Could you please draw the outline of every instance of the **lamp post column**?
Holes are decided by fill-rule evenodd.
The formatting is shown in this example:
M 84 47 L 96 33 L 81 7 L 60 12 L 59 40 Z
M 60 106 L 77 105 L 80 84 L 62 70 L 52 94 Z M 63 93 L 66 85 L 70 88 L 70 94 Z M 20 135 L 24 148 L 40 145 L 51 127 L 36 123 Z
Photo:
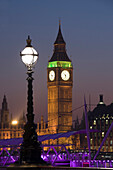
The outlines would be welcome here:
M 34 72 L 31 71 L 29 71 L 27 72 L 28 76 L 27 80 L 28 82 L 28 92 L 27 105 L 27 120 L 30 124 L 30 121 L 32 124 L 34 120 L 33 107 L 33 89 L 32 84 L 33 80 L 32 73 Z
M 31 40 L 29 36 L 28 35 L 27 44 L 25 48 L 20 54 L 22 58 L 23 63 L 27 66 L 28 70 L 27 75 L 28 75 L 27 79 L 28 83 L 28 89 L 27 106 L 27 122 L 24 127 L 23 142 L 21 146 L 20 153 L 20 164 L 42 164 L 46 162 L 41 159 L 41 149 L 40 144 L 37 138 L 36 128 L 37 128 L 36 124 L 34 124 L 33 104 L 33 89 L 32 84 L 33 80 L 32 73 L 33 73 L 32 69 L 33 67 L 36 63 L 38 58 L 38 54 L 34 48 L 33 48 L 31 44 Z
M 28 80 L 28 96 L 27 100 L 28 98 L 27 105 L 27 122 L 24 127 L 25 133 L 24 131 L 23 137 L 23 141 L 20 154 L 20 163 L 24 162 L 27 163 L 39 163 L 41 159 L 41 148 L 39 142 L 37 141 L 36 124 L 34 124 L 34 120 L 33 107 L 33 95 L 32 84 L 33 80 L 32 73 L 33 73 L 32 71 L 28 71 L 27 73 L 28 75 L 27 82 Z

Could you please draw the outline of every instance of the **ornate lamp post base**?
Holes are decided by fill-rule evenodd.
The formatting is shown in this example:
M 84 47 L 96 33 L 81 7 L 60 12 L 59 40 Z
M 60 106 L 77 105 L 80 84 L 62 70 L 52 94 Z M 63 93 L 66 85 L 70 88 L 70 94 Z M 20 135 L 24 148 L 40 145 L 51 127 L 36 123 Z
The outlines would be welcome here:
M 37 143 L 37 146 L 33 146 L 25 147 L 22 146 L 22 148 L 20 156 L 20 164 L 46 164 L 45 160 L 44 162 L 43 159 L 41 157 L 41 149 L 40 144 Z
M 24 128 L 25 130 L 25 132 L 23 138 L 24 139 L 22 145 L 21 144 L 20 155 L 20 164 L 33 163 L 37 164 L 41 163 L 45 163 L 41 158 L 41 149 L 40 144 L 37 140 L 37 135 L 35 131 L 35 124 L 29 125 L 29 123 L 27 123 Z

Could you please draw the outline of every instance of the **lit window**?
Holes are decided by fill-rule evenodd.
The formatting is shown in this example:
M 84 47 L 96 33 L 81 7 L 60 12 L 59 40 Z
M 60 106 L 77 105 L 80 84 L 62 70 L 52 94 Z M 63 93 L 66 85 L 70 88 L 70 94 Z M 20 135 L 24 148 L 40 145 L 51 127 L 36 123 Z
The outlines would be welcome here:
M 92 126 L 90 126 L 90 129 L 92 129 Z
M 92 146 L 92 140 L 91 138 L 90 143 Z
M 94 120 L 94 125 L 96 125 L 96 120 Z
M 104 132 L 102 132 L 102 137 L 104 137 Z
M 106 120 L 106 124 L 108 124 L 108 120 Z
M 109 114 L 107 114 L 106 118 L 110 119 L 109 118 Z
M 110 142 L 111 146 L 113 142 L 112 141 L 111 139 Z
M 110 146 L 110 152 L 112 152 L 112 146 Z

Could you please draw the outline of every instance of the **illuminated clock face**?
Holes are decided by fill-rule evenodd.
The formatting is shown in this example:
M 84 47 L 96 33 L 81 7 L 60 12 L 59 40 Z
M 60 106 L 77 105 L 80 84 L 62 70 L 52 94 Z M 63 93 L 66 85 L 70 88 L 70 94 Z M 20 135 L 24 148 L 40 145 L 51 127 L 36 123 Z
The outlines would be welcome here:
M 65 70 L 64 69 L 61 73 L 61 78 L 65 81 L 69 80 L 70 76 L 70 75 L 69 71 Z
M 49 78 L 52 82 L 55 78 L 55 73 L 52 69 L 49 73 Z

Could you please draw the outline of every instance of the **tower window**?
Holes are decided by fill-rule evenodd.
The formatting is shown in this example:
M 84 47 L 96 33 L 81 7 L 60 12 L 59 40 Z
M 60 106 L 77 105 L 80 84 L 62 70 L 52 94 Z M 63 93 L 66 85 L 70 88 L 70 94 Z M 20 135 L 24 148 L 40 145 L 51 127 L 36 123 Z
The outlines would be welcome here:
M 110 139 L 110 145 L 112 145 L 113 143 L 112 139 L 111 141 Z
M 104 132 L 102 132 L 102 137 L 104 137 Z
M 110 150 L 112 153 L 112 146 L 110 146 Z
M 108 120 L 106 120 L 106 124 L 108 124 Z
M 96 120 L 94 120 L 94 125 L 96 125 Z
M 92 146 L 92 139 L 90 139 L 90 142 Z

